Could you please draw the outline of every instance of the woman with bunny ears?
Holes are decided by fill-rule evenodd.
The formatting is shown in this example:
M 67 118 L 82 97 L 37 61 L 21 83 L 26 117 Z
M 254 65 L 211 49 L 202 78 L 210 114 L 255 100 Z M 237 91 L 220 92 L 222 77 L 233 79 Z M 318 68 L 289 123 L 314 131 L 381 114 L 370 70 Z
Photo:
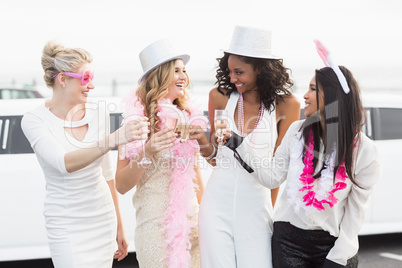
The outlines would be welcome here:
M 380 166 L 379 153 L 374 143 L 361 131 L 364 114 L 358 84 L 350 71 L 346 67 L 334 65 L 327 49 L 318 41 L 316 41 L 317 50 L 327 66 L 316 71 L 304 96 L 305 102 L 305 120 L 295 122 L 290 127 L 277 151 L 270 169 L 265 169 L 252 165 L 254 177 L 263 185 L 273 189 L 286 180 L 286 185 L 277 207 L 274 218 L 274 229 L 272 243 L 273 261 L 274 267 L 357 267 L 358 234 L 364 220 L 370 197 L 374 186 L 380 178 Z

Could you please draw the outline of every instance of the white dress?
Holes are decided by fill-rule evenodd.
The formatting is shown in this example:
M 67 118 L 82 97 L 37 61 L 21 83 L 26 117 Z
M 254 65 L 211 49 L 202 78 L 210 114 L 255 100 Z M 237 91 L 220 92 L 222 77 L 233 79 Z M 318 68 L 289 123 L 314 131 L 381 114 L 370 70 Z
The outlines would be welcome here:
M 199 227 L 201 262 L 201 266 L 207 268 L 224 267 L 251 267 L 256 268 L 261 267 L 266 268 L 272 267 L 271 255 L 272 209 L 270 190 L 264 187 L 249 173 L 244 169 L 234 157 L 234 152 L 225 146 L 222 149 L 223 157 L 214 168 L 202 199 L 199 216 Z M 253 132 L 246 137 L 238 148 L 244 147 L 245 152 L 251 145 L 260 154 L 253 160 L 260 161 L 261 165 L 267 165 L 272 157 L 277 136 L 275 111 L 270 112 L 265 110 L 259 125 Z M 229 117 L 229 128 L 239 135 L 233 120 L 235 110 L 239 96 L 238 92 L 233 92 L 230 96 L 226 107 Z
M 81 121 L 67 122 L 57 117 L 46 108 L 44 104 L 24 115 L 22 122 L 22 128 L 32 147 L 43 170 L 46 181 L 46 195 L 44 207 L 44 213 L 51 256 L 55 267 L 76 268 L 95 268 L 112 267 L 113 257 L 116 246 L 117 221 L 112 196 L 106 181 L 114 178 L 109 156 L 105 155 L 83 169 L 70 173 L 65 170 L 64 156 L 67 152 L 88 147 L 108 133 L 109 129 L 109 116 L 104 106 L 93 103 L 87 103 L 85 116 Z M 65 132 L 64 127 L 78 127 L 88 124 L 88 130 L 83 140 L 79 141 Z

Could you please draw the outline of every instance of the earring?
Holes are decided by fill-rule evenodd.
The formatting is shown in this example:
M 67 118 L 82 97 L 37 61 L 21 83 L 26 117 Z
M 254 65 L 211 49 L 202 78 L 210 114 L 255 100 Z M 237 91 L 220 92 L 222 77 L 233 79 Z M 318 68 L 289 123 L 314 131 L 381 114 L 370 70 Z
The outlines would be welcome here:
M 64 89 L 66 85 L 64 84 L 62 86 Z

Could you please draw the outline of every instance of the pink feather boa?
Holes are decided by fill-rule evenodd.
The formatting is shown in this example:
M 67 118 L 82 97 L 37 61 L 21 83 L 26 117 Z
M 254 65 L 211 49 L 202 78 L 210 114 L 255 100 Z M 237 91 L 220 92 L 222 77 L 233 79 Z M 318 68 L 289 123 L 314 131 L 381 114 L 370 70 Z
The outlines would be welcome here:
M 192 204 L 192 200 L 195 196 L 194 188 L 199 187 L 193 182 L 196 177 L 195 171 L 193 167 L 197 164 L 195 155 L 199 150 L 199 146 L 196 140 L 187 140 L 186 144 L 178 142 L 171 149 L 175 157 L 169 184 L 168 205 L 163 218 L 161 221 L 164 226 L 168 255 L 166 259 L 168 267 L 186 268 L 191 266 L 191 256 L 189 252 L 191 248 L 190 235 L 192 229 L 196 227 L 196 223 L 191 220 L 195 212 Z M 200 112 L 191 108 L 191 117 L 187 112 L 177 109 L 177 107 L 166 100 L 162 100 L 158 102 L 159 108 L 158 116 L 162 127 L 165 122 L 164 118 L 168 113 L 170 117 L 175 113 L 180 122 L 187 122 L 193 125 L 200 125 L 205 131 L 208 127 L 208 119 Z M 144 116 L 144 107 L 138 99 L 134 92 L 125 100 L 125 107 L 123 115 L 123 124 L 136 118 L 136 116 Z M 138 140 L 120 147 L 120 159 L 128 158 L 132 159 L 138 154 L 141 149 L 141 144 Z

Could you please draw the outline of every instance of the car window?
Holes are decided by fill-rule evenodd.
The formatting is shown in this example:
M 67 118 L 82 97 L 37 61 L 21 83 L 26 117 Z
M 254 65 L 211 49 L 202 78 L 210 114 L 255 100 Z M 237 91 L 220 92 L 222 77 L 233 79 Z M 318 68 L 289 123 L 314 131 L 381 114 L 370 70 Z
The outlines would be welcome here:
M 39 92 L 34 89 L 12 89 L 2 88 L 4 89 L 0 89 L 0 95 L 1 99 L 18 99 L 37 98 L 41 98 L 42 96 Z
M 8 98 L 10 99 L 14 99 L 25 98 L 24 96 L 24 92 L 20 90 L 16 90 L 9 89 L 5 90 L 5 92 L 6 93 Z
M 379 118 L 378 122 L 379 126 L 379 133 L 378 138 L 376 134 L 376 139 L 384 140 L 397 139 L 402 139 L 402 109 L 394 108 L 379 108 Z
M 121 125 L 122 121 L 122 117 L 121 113 L 111 113 L 110 116 L 110 133 L 112 133 L 118 129 Z M 117 147 L 116 147 L 111 150 L 117 150 Z
M 363 125 L 361 130 L 365 135 L 371 139 L 374 139 L 374 135 L 373 131 L 372 122 L 373 119 L 371 113 L 374 108 L 365 108 L 365 116 L 363 119 Z
M 0 154 L 14 154 L 33 153 L 32 149 L 29 142 L 25 136 L 21 128 L 21 124 L 22 116 L 0 116 Z M 110 125 L 111 133 L 118 129 L 121 124 L 122 120 L 121 113 L 114 113 L 110 115 Z M 113 150 L 117 150 L 117 147 L 113 149 Z
M 371 116 L 372 110 L 375 108 L 365 108 L 366 115 L 365 116 L 362 128 L 362 132 L 366 135 L 371 139 L 375 139 L 374 131 L 372 125 L 372 114 Z M 300 120 L 302 120 L 306 118 L 304 114 L 304 110 L 305 109 L 301 108 L 300 113 Z
M 26 90 L 28 91 L 24 91 L 24 97 L 27 98 L 37 98 L 36 93 L 35 95 L 34 91 L 32 91 Z
M 1 95 L 2 99 L 11 99 L 12 97 L 12 93 L 11 91 L 7 89 L 3 89 L 2 91 L 1 89 L 2 97 Z
M 110 116 L 110 132 L 112 133 L 118 129 L 121 125 L 122 121 L 122 117 L 121 113 L 111 113 Z
M 21 128 L 21 122 L 22 116 L 0 116 L 0 154 L 13 154 L 30 153 L 34 153 L 30 145 Z

